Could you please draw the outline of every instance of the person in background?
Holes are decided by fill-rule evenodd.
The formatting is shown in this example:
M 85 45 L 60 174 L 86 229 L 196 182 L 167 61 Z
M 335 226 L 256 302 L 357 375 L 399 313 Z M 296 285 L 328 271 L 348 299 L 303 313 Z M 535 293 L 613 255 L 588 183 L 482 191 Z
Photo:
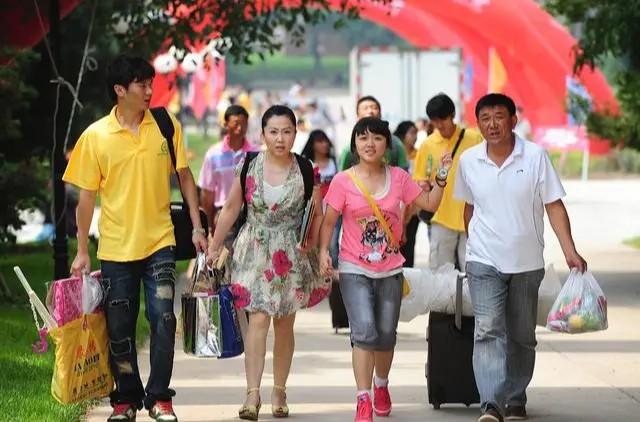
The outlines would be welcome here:
M 436 129 L 419 148 L 414 164 L 413 178 L 427 186 L 437 182 L 436 175 L 438 158 L 446 151 L 452 155 L 453 163 L 450 170 L 451 181 L 455 180 L 455 176 L 458 160 L 463 152 L 481 142 L 482 138 L 477 131 L 462 128 L 454 122 L 456 112 L 454 102 L 445 94 L 438 94 L 429 100 L 426 106 L 426 113 Z M 444 187 L 444 194 L 441 205 L 431 219 L 431 227 L 429 232 L 430 248 L 430 269 L 435 270 L 447 263 L 453 263 L 459 269 L 464 269 L 465 260 L 466 238 L 463 214 L 464 202 L 453 199 L 453 182 Z
M 224 113 L 224 127 L 227 133 L 222 139 L 222 141 L 211 146 L 205 155 L 198 182 L 201 192 L 201 205 L 206 214 L 208 219 L 210 235 L 214 234 L 217 221 L 216 217 L 227 199 L 235 179 L 235 169 L 247 152 L 260 150 L 250 143 L 246 137 L 249 115 L 246 109 L 239 105 L 230 105 Z M 225 246 L 230 247 L 233 240 L 232 235 L 225 240 Z
M 409 204 L 416 203 L 422 208 L 436 210 L 442 197 L 442 187 L 436 187 L 430 192 L 424 192 L 405 170 L 385 164 L 385 153 L 392 145 L 392 137 L 387 122 L 374 117 L 366 117 L 357 122 L 352 131 L 351 150 L 358 157 L 357 164 L 333 178 L 326 197 L 327 207 L 320 234 L 320 263 L 324 276 L 333 275 L 333 261 L 328 250 L 338 216 L 343 214 L 344 230 L 340 251 L 339 266 L 340 287 L 351 325 L 352 361 L 357 390 L 356 422 L 368 422 L 373 420 L 373 413 L 383 417 L 391 414 L 392 404 L 388 387 L 390 371 L 393 359 L 403 289 L 402 256 L 397 242 L 403 235 L 401 203 Z M 447 168 L 450 164 L 449 154 L 445 154 L 439 161 L 441 168 Z M 384 221 L 380 220 L 369 201 L 373 201 Z M 374 385 L 373 404 L 371 398 L 372 382 Z
M 174 305 L 176 274 L 174 229 L 170 214 L 170 179 L 173 169 L 167 142 L 149 109 L 155 70 L 145 58 L 120 55 L 105 68 L 108 92 L 111 100 L 116 104 L 108 115 L 90 125 L 78 139 L 62 179 L 81 188 L 77 211 L 78 251 L 70 269 L 75 277 L 90 272 L 90 259 L 88 251 L 88 235 L 98 192 L 101 199 L 98 254 L 101 264 L 102 279 L 106 288 L 104 307 L 109 338 L 110 364 L 116 387 L 110 397 L 113 410 L 108 422 L 136 421 L 136 412 L 144 405 L 151 418 L 159 422 L 177 422 L 171 401 L 176 392 L 169 388 L 172 375 L 176 328 Z M 206 234 L 200 220 L 196 185 L 185 155 L 181 127 L 174 116 L 170 115 L 175 131 L 173 142 L 176 158 L 176 167 L 193 226 L 192 239 L 196 251 L 207 251 Z M 146 300 L 146 316 L 151 325 L 150 372 L 146 387 L 141 383 L 136 346 L 136 322 L 140 305 L 140 283 L 141 279 Z
M 525 115 L 522 107 L 517 107 L 517 116 L 518 120 L 516 126 L 514 130 L 517 135 L 521 138 L 528 141 L 532 141 L 532 130 L 531 125 L 528 119 Z
M 417 133 L 416 142 L 414 147 L 417 151 L 430 133 L 428 130 L 428 124 L 427 120 L 423 118 L 418 118 L 415 123 L 417 128 Z
M 475 114 L 485 141 L 465 151 L 460 157 L 455 185 L 455 197 L 464 203 L 464 222 L 468 237 L 466 272 L 475 316 L 473 366 L 481 401 L 481 413 L 478 422 L 502 422 L 503 418 L 510 420 L 526 419 L 527 388 L 533 376 L 535 361 L 538 291 L 544 275 L 544 210 L 559 241 L 568 266 L 583 272 L 588 268 L 585 260 L 578 254 L 572 237 L 569 218 L 562 200 L 565 192 L 546 150 L 535 143 L 525 141 L 513 132 L 517 121 L 515 104 L 511 98 L 502 94 L 488 94 L 480 99 L 476 105 Z
M 401 248 L 401 252 L 405 259 L 405 267 L 414 267 L 415 248 L 416 236 L 420 220 L 418 218 L 415 211 L 413 213 L 410 207 L 403 207 L 404 215 L 403 219 L 405 226 L 403 244 Z M 411 121 L 404 121 L 399 124 L 393 134 L 402 141 L 408 157 L 409 165 L 409 173 L 412 174 L 414 160 L 417 152 L 414 147 L 417 137 L 418 130 L 415 124 Z
M 245 420 L 258 420 L 261 406 L 260 389 L 265 363 L 267 335 L 272 320 L 275 334 L 273 350 L 273 388 L 271 394 L 272 415 L 277 418 L 290 416 L 285 391 L 294 352 L 294 324 L 297 310 L 314 306 L 323 299 L 329 288 L 319 270 L 317 250 L 318 233 L 322 218 L 320 179 L 317 167 L 313 169 L 314 177 L 313 200 L 316 204 L 309 241 L 304 245 L 296 242 L 306 208 L 304 181 L 301 168 L 291 151 L 296 132 L 296 120 L 293 111 L 286 106 L 276 105 L 269 108 L 262 117 L 263 137 L 267 148 L 248 163 L 243 193 L 240 178 L 244 162 L 238 164 L 233 185 L 221 212 L 217 226 L 209 247 L 208 261 L 210 265 L 217 260 L 227 234 L 235 223 L 243 206 L 243 197 L 247 205 L 247 219 L 240 229 L 233 245 L 229 263 L 230 287 L 237 307 L 250 313 L 245 345 L 246 399 L 239 411 L 239 418 Z
M 399 167 L 405 170 L 409 168 L 406 152 L 400 139 L 392 135 L 392 144 L 390 148 L 385 151 L 385 159 L 389 165 Z M 364 96 L 359 99 L 356 106 L 356 115 L 358 120 L 367 117 L 381 118 L 381 106 L 378 100 L 372 96 Z M 344 171 L 357 163 L 357 157 L 353 151 L 347 146 L 342 151 L 339 158 L 339 165 L 340 171 Z
M 326 196 L 330 182 L 338 171 L 336 158 L 333 145 L 328 136 L 323 130 L 313 130 L 309 135 L 306 143 L 302 151 L 301 155 L 314 163 L 319 168 L 321 184 L 322 197 Z
M 326 133 L 321 130 L 314 130 L 311 133 L 302 153 L 302 156 L 314 162 L 320 168 L 321 187 L 322 197 L 325 197 L 330 185 L 331 180 L 338 172 L 338 168 L 332 143 Z M 332 326 L 336 334 L 340 329 L 349 328 L 349 323 L 348 318 L 338 283 L 338 274 L 336 270 L 334 274 L 332 288 L 329 299 L 332 319 Z M 333 262 L 334 269 L 338 269 L 338 251 L 332 248 L 330 252 Z M 327 204 L 323 201 L 323 212 Z
M 304 149 L 308 142 L 310 134 L 308 130 L 308 125 L 307 121 L 303 118 L 298 118 L 297 123 L 297 129 L 293 147 L 292 148 L 292 152 L 302 155 Z

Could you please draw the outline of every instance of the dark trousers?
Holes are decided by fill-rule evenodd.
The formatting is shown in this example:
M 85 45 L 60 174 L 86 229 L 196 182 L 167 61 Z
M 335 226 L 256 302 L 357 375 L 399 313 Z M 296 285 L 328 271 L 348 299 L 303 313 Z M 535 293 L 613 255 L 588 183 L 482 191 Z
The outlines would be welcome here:
M 173 247 L 166 247 L 139 261 L 125 262 L 101 261 L 101 268 L 103 280 L 106 291 L 105 310 L 110 348 L 110 364 L 117 388 L 111 395 L 111 403 L 131 404 L 141 409 L 143 405 L 148 409 L 152 408 L 157 400 L 168 401 L 175 395 L 175 391 L 169 389 L 173 366 L 176 325 L 176 318 L 174 312 L 174 301 L 176 274 L 176 267 Z M 136 345 L 136 326 L 140 305 L 140 280 L 144 288 L 146 310 L 145 315 L 151 326 L 150 345 L 150 373 L 146 388 L 143 387 L 139 372 Z
M 416 236 L 420 221 L 416 215 L 414 215 L 409 222 L 406 227 L 406 233 L 407 241 L 401 248 L 401 252 L 405 260 L 404 267 L 414 267 L 415 250 Z

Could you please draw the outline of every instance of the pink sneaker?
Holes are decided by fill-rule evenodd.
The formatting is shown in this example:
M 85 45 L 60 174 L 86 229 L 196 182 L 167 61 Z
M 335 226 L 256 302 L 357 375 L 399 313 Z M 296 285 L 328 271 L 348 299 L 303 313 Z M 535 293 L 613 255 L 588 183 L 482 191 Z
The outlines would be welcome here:
M 373 408 L 375 412 L 376 416 L 383 417 L 389 416 L 391 412 L 392 408 L 392 404 L 388 388 L 387 386 L 383 387 L 378 387 L 374 385 L 374 397 Z
M 368 394 L 360 394 L 357 399 L 357 405 L 356 414 L 354 422 L 373 422 L 373 410 L 371 400 Z

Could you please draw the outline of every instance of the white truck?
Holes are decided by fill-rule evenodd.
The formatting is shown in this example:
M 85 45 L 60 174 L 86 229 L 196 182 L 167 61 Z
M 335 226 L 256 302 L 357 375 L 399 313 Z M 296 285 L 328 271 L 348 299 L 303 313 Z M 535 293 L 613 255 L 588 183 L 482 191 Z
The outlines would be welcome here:
M 446 93 L 456 104 L 456 121 L 462 121 L 464 109 L 463 90 L 463 74 L 464 68 L 461 48 L 443 49 L 412 49 L 393 47 L 355 47 L 350 54 L 350 94 L 354 101 L 366 95 L 372 95 L 380 101 L 382 110 L 382 118 L 389 121 L 392 131 L 402 120 L 414 120 L 418 118 L 426 118 L 426 105 L 429 99 L 439 93 Z

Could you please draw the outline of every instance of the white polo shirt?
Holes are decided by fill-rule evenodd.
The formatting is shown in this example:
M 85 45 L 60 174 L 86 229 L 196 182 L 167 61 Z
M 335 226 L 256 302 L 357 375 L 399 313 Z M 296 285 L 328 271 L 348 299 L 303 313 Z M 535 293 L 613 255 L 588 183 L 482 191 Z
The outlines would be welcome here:
M 516 142 L 513 151 L 500 168 L 487 157 L 487 140 L 465 151 L 460 157 L 455 182 L 454 197 L 474 206 L 474 212 L 468 228 L 469 234 L 466 255 L 466 262 L 479 262 L 494 267 L 503 273 L 510 274 L 536 270 L 544 267 L 543 251 L 544 245 L 544 205 L 565 197 L 565 192 L 546 150 L 540 146 L 516 136 Z

